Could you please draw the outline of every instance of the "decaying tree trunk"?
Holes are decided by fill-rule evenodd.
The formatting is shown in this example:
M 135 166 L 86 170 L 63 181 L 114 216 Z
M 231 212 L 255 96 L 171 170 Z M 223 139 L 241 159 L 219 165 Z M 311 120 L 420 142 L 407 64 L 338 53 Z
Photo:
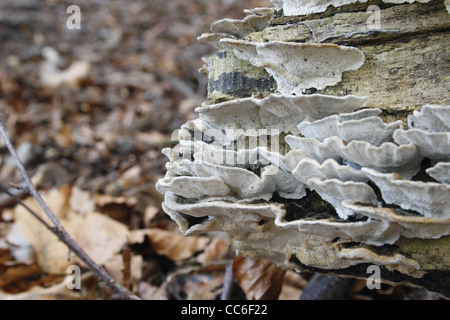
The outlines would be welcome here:
M 215 157 L 220 149 L 226 149 L 224 142 L 210 131 L 233 129 L 251 130 L 246 120 L 230 126 L 231 115 L 237 119 L 250 118 L 271 99 L 277 100 L 267 108 L 292 105 L 304 95 L 323 97 L 316 94 L 338 97 L 352 95 L 366 98 L 363 108 L 379 108 L 386 125 L 402 120 L 406 126 L 397 131 L 415 128 L 414 118 L 407 117 L 427 104 L 442 106 L 441 120 L 448 122 L 450 66 L 450 17 L 443 0 L 434 0 L 427 3 L 396 4 L 379 1 L 357 2 L 337 7 L 329 6 L 325 11 L 301 15 L 284 15 L 283 10 L 255 9 L 242 21 L 224 19 L 212 26 L 213 34 L 204 35 L 199 39 L 216 45 L 218 52 L 208 62 L 207 68 L 209 81 L 207 102 L 199 109 L 200 119 L 183 126 L 178 148 L 166 151 L 170 159 L 167 177 L 159 182 L 157 189 L 166 194 L 164 208 L 186 235 L 220 230 L 231 234 L 230 246 L 243 256 L 275 260 L 281 267 L 330 274 L 366 278 L 372 275 L 369 266 L 379 266 L 381 280 L 390 283 L 404 283 L 421 286 L 450 297 L 450 207 L 444 204 L 434 211 L 437 200 L 423 211 L 407 193 L 418 192 L 406 190 L 406 200 L 388 200 L 391 193 L 384 190 L 380 179 L 396 180 L 399 173 L 403 180 L 420 181 L 429 198 L 450 197 L 449 182 L 430 177 L 426 172 L 440 161 L 448 163 L 450 159 L 447 151 L 435 153 L 423 150 L 411 158 L 418 158 L 408 169 L 393 164 L 389 168 L 381 166 L 367 166 L 342 155 L 352 140 L 328 143 L 321 152 L 340 149 L 339 156 L 331 157 L 342 167 L 352 166 L 369 177 L 361 188 L 369 187 L 375 198 L 371 207 L 363 201 L 333 202 L 325 190 L 326 178 L 304 180 L 305 190 L 299 191 L 298 186 L 286 187 L 291 181 L 287 175 L 279 177 L 275 174 L 274 190 L 264 186 L 267 170 L 274 162 L 274 154 L 265 155 L 271 162 L 262 164 L 260 152 L 254 162 L 248 161 L 235 167 L 250 171 L 261 179 L 256 186 L 245 190 L 251 179 L 243 176 L 243 182 L 233 183 L 243 172 L 231 172 L 230 165 L 208 160 L 195 143 L 195 130 L 201 130 L 201 139 L 209 148 L 206 153 Z M 285 146 L 287 141 L 290 147 L 278 149 L 282 165 L 277 166 L 299 178 L 297 163 L 302 162 L 304 155 L 288 153 L 297 140 L 285 136 L 292 134 L 302 139 L 308 131 L 292 132 L 287 124 L 291 115 L 282 113 L 287 107 L 264 118 L 261 114 L 253 128 L 280 129 L 278 147 Z M 304 80 L 312 62 L 320 54 L 313 51 L 317 50 L 337 50 L 323 55 L 330 61 L 343 51 L 344 71 L 334 70 L 312 81 L 318 85 L 307 87 Z M 389 225 L 370 227 L 366 231 L 355 231 L 365 224 L 388 221 Z M 400 143 L 400 133 L 394 133 L 395 148 L 407 148 L 411 143 Z M 314 109 L 309 117 L 303 117 L 306 126 L 327 116 L 314 117 Z M 275 191 L 272 196 L 258 195 L 254 189 Z M 293 75 L 291 61 L 300 57 L 298 68 Z M 432 132 L 437 131 L 446 140 L 449 130 L 428 129 Z M 271 121 L 277 117 L 284 117 L 283 124 Z M 343 79 L 331 81 L 340 71 Z M 380 228 L 376 236 L 368 236 L 374 229 Z M 300 55 L 287 53 L 284 61 L 284 51 L 292 50 Z M 329 68 L 319 61 L 315 68 Z M 328 115 L 352 112 L 345 109 Z M 274 147 L 272 136 L 267 148 Z M 208 130 L 197 129 L 206 123 Z M 337 228 L 330 225 L 334 222 L 341 223 Z M 274 1 L 280 8 L 284 1 Z M 240 149 L 235 147 L 230 152 L 238 153 Z M 250 112 L 238 114 L 248 107 Z M 364 62 L 357 62 L 362 53 Z M 281 92 L 286 99 L 274 94 Z M 244 146 L 250 149 L 248 140 Z M 447 140 L 444 150 L 450 146 Z M 339 125 L 345 121 L 342 116 Z

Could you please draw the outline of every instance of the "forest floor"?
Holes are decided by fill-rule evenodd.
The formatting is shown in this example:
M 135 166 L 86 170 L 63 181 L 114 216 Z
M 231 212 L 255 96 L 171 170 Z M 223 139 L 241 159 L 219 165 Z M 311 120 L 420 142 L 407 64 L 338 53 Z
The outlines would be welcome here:
M 170 134 L 189 119 L 196 117 L 193 109 L 206 100 L 207 76 L 198 72 L 203 63 L 201 58 L 213 54 L 215 49 L 196 40 L 198 36 L 208 31 L 211 23 L 222 18 L 244 18 L 243 9 L 270 6 L 269 0 L 199 0 L 75 1 L 81 7 L 81 29 L 68 30 L 66 22 L 70 15 L 66 11 L 71 2 L 51 0 L 3 0 L 0 5 L 0 110 L 6 130 L 24 164 L 47 202 L 79 244 L 116 279 L 143 299 L 218 299 L 223 288 L 226 266 L 233 263 L 237 287 L 231 299 L 258 298 L 298 299 L 312 275 L 281 271 L 271 263 L 237 258 L 221 239 L 206 237 L 182 237 L 176 224 L 161 210 L 163 196 L 155 190 L 155 182 L 164 175 L 166 159 L 160 149 L 173 145 Z M 110 299 L 112 293 L 72 254 L 68 262 L 68 249 L 4 193 L 0 193 L 0 299 Z M 343 299 L 378 299 L 433 298 L 428 292 L 402 287 L 383 286 L 381 290 L 367 291 L 365 280 L 352 280 Z M 19 173 L 4 144 L 0 140 L 0 182 L 38 211 L 37 205 L 28 196 Z M 65 282 L 70 265 L 79 266 L 82 273 L 81 290 L 69 290 Z

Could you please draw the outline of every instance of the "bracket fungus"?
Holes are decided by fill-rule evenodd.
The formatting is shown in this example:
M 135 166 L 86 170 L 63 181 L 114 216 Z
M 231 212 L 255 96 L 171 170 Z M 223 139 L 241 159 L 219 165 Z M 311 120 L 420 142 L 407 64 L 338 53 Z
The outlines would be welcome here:
M 215 33 L 220 33 L 229 34 L 238 37 L 243 37 L 248 34 L 256 31 L 260 31 L 269 26 L 269 24 L 275 12 L 274 8 L 256 8 L 252 10 L 243 10 L 247 15 L 243 20 L 229 19 L 225 19 L 219 20 L 215 22 L 211 25 L 211 30 Z
M 391 141 L 393 132 L 397 129 L 401 128 L 403 124 L 401 120 L 388 124 L 384 123 L 382 119 L 377 116 L 381 113 L 381 109 L 367 109 L 362 111 L 347 114 L 335 115 L 311 122 L 304 121 L 298 125 L 300 132 L 303 136 L 316 138 L 322 141 L 329 137 L 336 136 L 340 137 L 343 141 L 348 142 L 355 140 L 360 140 L 368 142 L 373 145 L 380 146 L 382 143 Z M 368 114 L 369 110 L 376 116 L 364 116 Z
M 255 42 L 245 38 L 268 27 L 274 9 L 255 9 L 243 20 L 222 20 L 212 25 L 213 34 L 200 37 L 221 49 L 236 54 L 229 59 L 243 59 L 251 64 L 246 67 L 264 70 L 275 79 L 277 92 L 267 92 L 205 103 L 196 109 L 199 117 L 184 124 L 177 133 L 177 146 L 162 151 L 169 159 L 166 176 L 157 182 L 157 190 L 165 195 L 163 207 L 185 235 L 193 235 L 216 231 L 229 233 L 229 245 L 241 256 L 273 260 L 282 268 L 366 277 L 366 267 L 375 263 L 382 269 L 382 280 L 391 283 L 410 283 L 450 296 L 450 249 L 450 106 L 431 102 L 423 103 L 421 108 L 403 111 L 395 118 L 385 116 L 392 114 L 393 110 L 365 104 L 372 97 L 354 95 L 343 89 L 341 95 L 325 94 L 324 90 L 343 81 L 343 73 L 363 67 L 366 54 L 358 48 L 329 43 L 322 44 L 279 41 Z M 303 15 L 327 10 L 328 6 L 343 6 L 357 1 L 325 1 L 273 0 L 278 10 L 284 8 L 284 14 Z M 361 83 L 351 85 L 355 93 Z M 387 3 L 415 2 L 386 0 Z M 433 245 L 433 250 L 420 249 Z M 222 53 L 216 63 L 226 56 Z
M 262 99 L 254 98 L 247 98 L 228 101 L 213 105 L 203 104 L 203 106 L 194 110 L 199 113 L 199 118 L 209 126 L 218 129 L 241 129 L 245 130 L 254 129 L 277 129 L 283 132 L 299 133 L 297 125 L 307 119 L 311 120 L 320 119 L 338 111 L 343 113 L 354 110 L 361 107 L 367 98 L 350 95 L 343 97 L 330 96 L 317 94 L 294 96 L 288 96 L 272 94 L 267 97 Z
M 306 89 L 315 88 L 319 90 L 331 85 L 337 84 L 342 78 L 343 71 L 355 70 L 361 67 L 365 60 L 364 53 L 354 47 L 341 46 L 327 43 L 296 43 L 277 41 L 263 43 L 259 43 L 241 40 L 227 39 L 222 39 L 220 43 L 232 49 L 237 57 L 248 61 L 255 66 L 265 68 L 268 73 L 272 75 L 277 83 L 278 90 L 281 94 L 288 95 L 294 94 L 301 95 Z

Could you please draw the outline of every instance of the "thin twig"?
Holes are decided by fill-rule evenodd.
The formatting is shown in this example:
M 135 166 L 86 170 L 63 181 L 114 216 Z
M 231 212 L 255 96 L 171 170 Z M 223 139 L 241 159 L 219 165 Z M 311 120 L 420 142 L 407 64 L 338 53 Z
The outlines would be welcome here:
M 0 184 L 0 190 L 9 196 L 14 202 L 19 204 L 21 205 L 30 213 L 42 224 L 48 229 L 54 233 L 54 229 L 33 210 L 26 204 L 16 195 L 11 192 L 2 184 Z
M 13 199 L 7 194 L 1 194 L 0 197 L 0 207 L 3 207 L 11 205 L 15 203 L 14 199 Z M 7 191 L 12 194 L 18 198 L 20 198 L 27 195 L 28 194 L 28 190 L 25 189 L 11 188 L 11 192 L 10 190 Z
M 220 300 L 229 300 L 232 298 L 232 294 L 234 283 L 233 265 L 233 261 L 231 261 L 226 267 L 225 271 L 225 275 L 223 287 L 222 292 L 220 298 Z
M 11 155 L 15 161 L 22 175 L 30 193 L 44 211 L 54 226 L 53 228 L 44 221 L 35 213 L 33 214 L 29 207 L 25 206 L 26 209 L 36 217 L 39 217 L 38 220 L 46 226 L 51 231 L 77 255 L 98 277 L 102 281 L 115 293 L 119 295 L 122 299 L 133 300 L 141 300 L 137 296 L 122 286 L 107 273 L 102 267 L 95 263 L 79 245 L 67 232 L 60 222 L 50 209 L 37 191 L 32 182 L 30 177 L 24 167 L 9 139 L 4 128 L 1 113 L 0 115 L 0 133 Z M 23 202 L 17 202 L 23 205 Z M 7 193 L 14 197 L 14 196 L 8 192 Z
M 53 213 L 37 191 L 36 190 L 33 183 L 32 183 L 31 179 L 23 165 L 18 155 L 8 137 L 6 133 L 3 124 L 2 117 L 0 114 L 0 133 L 5 143 L 5 144 L 9 151 L 22 175 L 30 193 L 44 211 L 55 227 L 59 229 L 64 230 L 63 226 Z

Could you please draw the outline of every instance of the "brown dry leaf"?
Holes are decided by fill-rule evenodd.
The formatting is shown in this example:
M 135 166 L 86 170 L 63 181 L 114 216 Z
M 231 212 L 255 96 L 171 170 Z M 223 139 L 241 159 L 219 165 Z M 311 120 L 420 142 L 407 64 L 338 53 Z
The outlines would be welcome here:
M 168 300 L 167 289 L 168 284 L 169 283 L 165 282 L 160 286 L 159 287 L 151 285 L 147 282 L 141 281 L 138 285 L 138 294 L 141 299 L 146 300 Z
M 87 214 L 90 212 L 94 211 L 95 207 L 95 203 L 94 201 L 95 197 L 96 196 L 92 197 L 90 192 L 86 191 L 83 190 L 77 187 L 73 187 L 72 190 L 70 198 L 70 206 L 74 211 L 83 215 Z
M 281 291 L 285 271 L 281 269 L 272 262 L 264 260 L 255 260 L 242 257 L 235 257 L 233 263 L 233 272 L 234 276 L 245 293 L 248 300 L 277 300 Z
M 359 279 L 355 279 L 349 287 L 349 293 L 353 294 L 357 294 L 358 293 L 364 289 L 367 288 L 367 280 Z
M 129 234 L 128 228 L 124 225 L 100 213 L 92 212 L 79 222 L 81 222 L 76 229 L 71 232 L 75 240 L 97 264 L 103 265 L 122 249 L 122 248 L 127 242 Z M 73 214 L 72 216 L 80 217 L 77 215 Z
M 226 257 L 230 252 L 225 242 L 217 238 L 214 238 L 211 242 L 197 258 L 198 261 L 204 265 L 205 265 L 214 261 L 215 260 L 225 259 Z
M 76 61 L 71 64 L 66 70 L 60 71 L 57 67 L 59 56 L 55 49 L 47 47 L 43 53 L 47 60 L 41 65 L 40 78 L 42 84 L 47 87 L 56 88 L 64 84 L 71 86 L 77 86 L 79 81 L 87 76 L 90 69 L 90 64 L 86 61 Z
M 35 286 L 26 291 L 19 293 L 15 294 L 11 294 L 5 293 L 0 291 L 0 300 L 86 300 L 78 291 L 68 289 L 67 284 L 67 280 L 65 279 L 58 283 L 47 288 L 39 286 Z M 82 275 L 82 288 L 85 289 L 85 288 L 90 289 L 84 284 L 87 278 L 92 276 L 91 274 Z
M 131 197 L 119 196 L 114 196 L 106 194 L 96 194 L 93 196 L 93 200 L 97 206 L 102 207 L 106 206 L 110 204 L 123 204 L 130 207 L 134 206 L 137 202 L 136 198 Z
M 218 288 L 224 281 L 224 274 L 197 274 L 195 273 L 190 275 L 186 278 L 186 282 L 183 288 L 186 295 L 186 300 L 214 300 L 214 290 Z
M 105 192 L 109 194 L 122 194 L 123 190 L 127 190 L 131 188 L 141 184 L 143 182 L 142 178 L 143 174 L 142 173 L 142 168 L 137 165 L 126 170 L 118 179 L 111 183 L 105 186 Z
M 299 300 L 300 297 L 304 289 L 307 285 L 308 281 L 300 274 L 290 270 L 288 270 L 285 275 L 281 292 L 279 296 L 279 300 Z
M 4 288 L 9 285 L 13 283 L 21 280 L 25 278 L 40 275 L 42 272 L 41 268 L 38 265 L 35 264 L 31 265 L 18 265 L 11 267 L 7 267 L 2 272 L 0 269 L 0 288 Z
M 137 243 L 142 243 L 147 236 L 152 245 L 153 250 L 159 255 L 163 255 L 174 261 L 181 261 L 190 258 L 197 252 L 204 250 L 207 245 L 210 241 L 210 239 L 206 237 L 193 236 L 185 237 L 179 233 L 153 228 L 151 229 L 134 230 L 130 232 L 130 238 L 129 242 L 132 244 Z
M 11 253 L 9 249 L 3 248 L 0 247 L 0 264 L 2 264 L 8 261 L 11 257 Z
M 37 262 L 41 267 L 43 271 L 52 274 L 60 274 L 65 272 L 69 263 L 67 260 L 68 252 L 66 245 L 59 241 L 55 235 L 51 233 L 48 229 L 39 223 L 26 209 L 18 205 L 15 209 L 15 222 L 21 234 L 30 242 L 36 253 Z M 44 199 L 53 212 L 63 224 L 64 227 L 69 227 L 68 233 L 71 227 L 75 227 L 72 220 L 69 226 L 65 218 L 69 210 L 68 203 L 70 192 L 70 188 L 63 187 L 59 189 L 54 189 L 42 195 Z M 45 214 L 33 198 L 29 197 L 24 202 L 50 224 L 49 220 Z
M 96 212 L 92 212 L 83 216 L 74 212 L 70 207 L 69 202 L 71 194 L 71 188 L 63 187 L 62 188 L 54 189 L 42 195 L 44 199 L 67 231 L 74 239 L 91 257 L 97 264 L 103 264 L 120 251 L 127 241 L 128 235 L 128 231 L 127 227 L 120 223 L 113 220 L 106 216 Z M 34 217 L 21 206 L 17 206 L 15 210 L 16 225 L 25 238 L 30 242 L 36 252 L 37 262 L 44 272 L 51 274 L 65 274 L 67 269 L 68 265 L 73 264 L 74 260 L 68 261 L 68 249 L 66 245 L 58 240 L 56 236 L 39 223 Z M 28 199 L 24 200 L 34 211 L 38 213 L 48 222 L 48 219 L 33 199 Z
M 151 130 L 150 132 L 137 132 L 135 137 L 136 139 L 136 143 L 142 148 L 149 148 L 156 145 L 160 145 L 162 141 L 164 141 L 168 140 L 168 136 L 164 134 L 155 130 Z
M 66 124 L 62 124 L 59 133 L 55 136 L 55 140 L 58 146 L 63 147 L 72 147 L 73 145 L 73 138 L 72 134 L 73 130 L 70 126 Z
M 95 204 L 100 212 L 104 214 L 117 221 L 119 221 L 125 224 L 129 222 L 130 211 L 132 207 L 136 205 L 137 199 L 133 197 L 118 196 L 95 194 L 93 197 Z
M 12 224 L 12 226 L 9 231 L 7 235 L 4 237 L 5 243 L 9 249 L 13 258 L 14 258 L 14 263 L 30 264 L 34 263 L 36 259 L 34 249 L 30 242 L 25 238 L 19 230 L 16 224 Z
M 0 218 L 1 220 L 6 222 L 10 222 L 13 220 L 14 212 L 12 209 L 8 208 L 3 208 L 1 209 Z M 8 223 L 0 223 L 0 234 L 5 234 L 5 230 L 10 227 L 8 225 Z M 2 203 L 2 205 L 6 205 L 6 201 L 5 203 Z
M 151 205 L 149 205 L 145 208 L 144 213 L 144 222 L 147 227 L 154 218 L 155 218 L 159 211 L 159 208 L 155 206 Z
M 110 275 L 117 281 L 122 284 L 124 279 L 123 275 L 124 265 L 122 255 L 118 254 L 112 258 L 108 260 L 105 264 L 105 268 Z M 132 282 L 140 280 L 142 277 L 142 273 L 143 259 L 141 255 L 131 257 L 130 268 L 131 280 Z

